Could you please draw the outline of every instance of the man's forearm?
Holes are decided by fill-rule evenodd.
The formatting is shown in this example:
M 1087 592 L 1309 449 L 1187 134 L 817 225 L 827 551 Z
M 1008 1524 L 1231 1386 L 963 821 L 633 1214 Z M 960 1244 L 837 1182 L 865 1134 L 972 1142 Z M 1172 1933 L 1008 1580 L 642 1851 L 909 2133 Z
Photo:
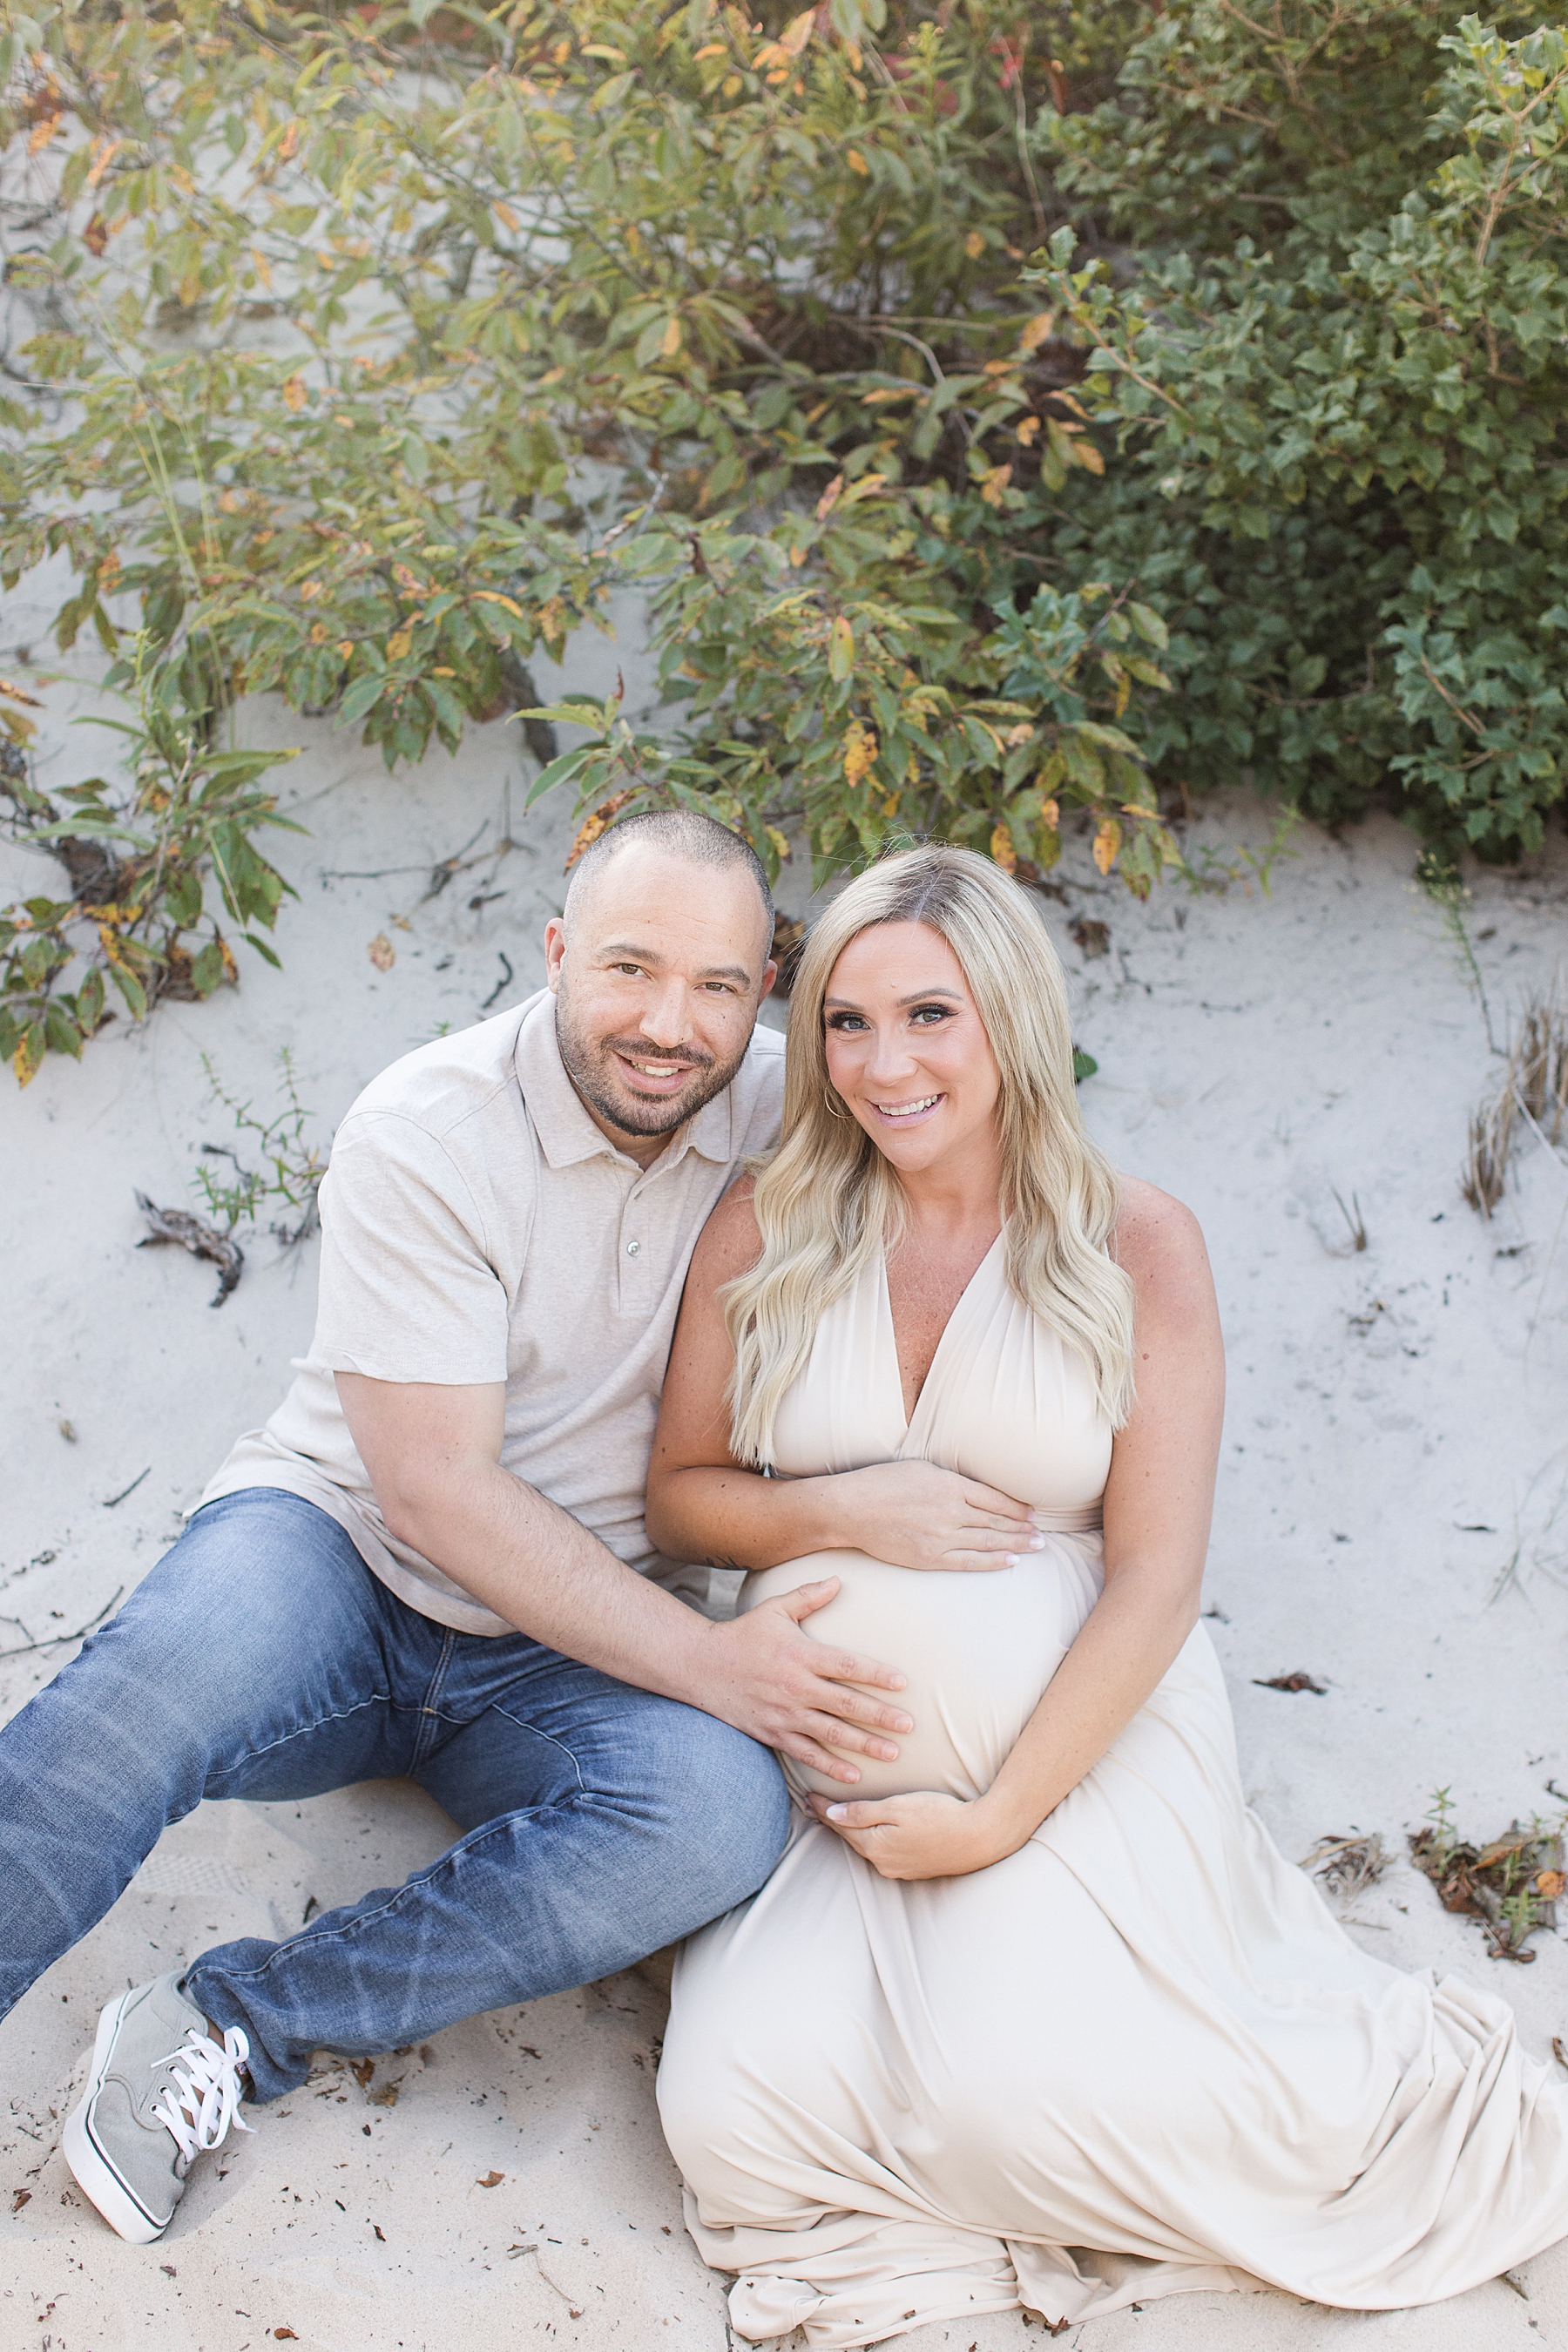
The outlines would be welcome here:
M 650 1539 L 665 1553 L 678 1559 L 702 1559 L 716 1566 L 761 1570 L 818 1550 L 851 1547 L 856 1540 L 846 1526 L 842 1509 L 843 1480 L 836 1477 L 770 1478 L 737 1467 L 699 1466 L 657 1475 L 649 1482 L 647 1521 Z
M 624 1563 L 572 1516 L 497 1464 L 468 1468 L 461 1478 L 402 1503 L 395 1533 L 518 1630 L 573 1658 L 648 1691 L 703 1706 L 702 1639 L 707 1621 Z

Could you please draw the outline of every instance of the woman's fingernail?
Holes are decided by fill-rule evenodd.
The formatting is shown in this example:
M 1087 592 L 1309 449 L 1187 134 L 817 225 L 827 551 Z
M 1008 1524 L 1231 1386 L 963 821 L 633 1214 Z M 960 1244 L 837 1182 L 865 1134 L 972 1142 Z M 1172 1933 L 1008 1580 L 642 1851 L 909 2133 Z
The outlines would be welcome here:
M 1014 1566 L 1018 1564 L 1019 1555 L 1009 1553 L 1003 1556 L 1003 1565 Z
M 1031 1551 L 1039 1550 L 1045 1549 L 1046 1538 L 1042 1533 L 1037 1532 L 1030 1537 L 1028 1548 Z
M 841 1822 L 846 1818 L 847 1807 L 843 1804 L 830 1804 L 826 1809 L 826 1818 L 836 1822 Z

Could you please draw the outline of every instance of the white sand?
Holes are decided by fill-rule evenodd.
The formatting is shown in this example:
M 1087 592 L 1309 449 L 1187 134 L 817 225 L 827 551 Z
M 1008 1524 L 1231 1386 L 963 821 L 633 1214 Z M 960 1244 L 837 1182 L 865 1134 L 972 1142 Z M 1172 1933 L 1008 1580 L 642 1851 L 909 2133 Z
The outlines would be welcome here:
M 1081 866 L 1048 917 L 1079 990 L 1081 1040 L 1101 1062 L 1083 1100 L 1114 1154 L 1189 1202 L 1209 1234 L 1231 1349 L 1232 1397 L 1207 1595 L 1233 1687 L 1247 1786 L 1287 1852 L 1301 1855 L 1323 1832 L 1377 1831 L 1398 1854 L 1437 1785 L 1451 1784 L 1464 1831 L 1489 1835 L 1568 1782 L 1562 1685 L 1568 1611 L 1563 1376 L 1568 1353 L 1568 1171 L 1531 1145 L 1492 1224 L 1462 1205 L 1457 1181 L 1468 1108 L 1495 1076 L 1479 1009 L 1430 908 L 1410 887 L 1411 837 L 1380 820 L 1338 841 L 1309 833 L 1273 896 L 1160 897 L 1144 911 Z M 471 2021 L 378 2064 L 367 2086 L 333 2063 L 198 2174 L 165 2242 L 150 2251 L 122 2245 L 75 2193 L 56 2147 L 99 2005 L 114 1990 L 234 1935 L 276 1934 L 434 1855 L 449 1833 L 436 1808 L 404 1784 L 373 1784 L 298 1806 L 208 1806 L 167 1836 L 113 1912 L 0 2027 L 0 2188 L 28 2200 L 1 2223 L 0 2350 L 245 2352 L 282 2329 L 334 2352 L 472 2352 L 538 2339 L 584 2347 L 725 2346 L 722 2289 L 687 2244 L 652 2098 L 661 1997 L 637 1974 Z M 289 1043 L 323 1139 L 360 1084 L 396 1055 L 476 1013 L 510 956 L 517 995 L 538 982 L 542 921 L 559 898 L 567 812 L 557 800 L 514 826 L 523 845 L 420 904 L 429 868 L 490 820 L 478 855 L 498 839 L 503 782 L 521 777 L 515 728 L 491 727 L 411 778 L 385 778 L 377 755 L 268 706 L 246 714 L 250 734 L 312 745 L 284 781 L 311 837 L 276 836 L 301 898 L 280 920 L 281 974 L 243 957 L 244 987 L 205 1006 L 166 1006 L 140 1035 L 120 1024 L 75 1066 L 51 1059 L 25 1095 L 4 1094 L 0 1199 L 12 1270 L 0 1553 L 0 1648 L 79 1627 L 156 1559 L 234 1434 L 271 1409 L 312 1318 L 313 1249 L 285 1260 L 258 1238 L 236 1297 L 212 1313 L 213 1271 L 172 1250 L 140 1252 L 132 1187 L 185 1206 L 198 1144 L 230 1139 L 224 1113 L 205 1109 L 204 1052 L 230 1088 L 272 1108 L 274 1055 Z M 1331 2313 L 1275 2294 L 1182 2297 L 1074 2331 L 1087 2349 L 1348 2346 L 1472 2352 L 1568 2342 L 1568 2252 L 1444 2307 L 1382 2317 Z M 1568 2031 L 1568 1951 L 1542 1937 L 1533 1966 L 1503 1969 L 1402 1859 L 1352 1906 L 1354 1934 L 1387 1960 L 1457 1969 L 1513 1997 L 1532 2049 Z M 1479 879 L 1470 919 L 1499 1029 L 1521 987 L 1546 981 L 1563 946 L 1568 862 L 1561 842 L 1530 876 Z M 905 2337 L 910 2352 L 1014 2352 L 1028 2331 L 1020 2315 Z M 103 753 L 58 725 L 80 698 L 53 688 L 45 782 L 68 782 Z M 9 1714 L 70 1654 L 65 1646 L 0 1664 L 0 1703 Z M 1260 812 L 1239 803 L 1208 820 L 1206 837 L 1264 837 Z M 1068 937 L 1080 913 L 1110 925 L 1110 956 L 1088 961 Z M 1359 1198 L 1369 1245 L 1352 1255 L 1333 1189 Z M 1252 1680 L 1304 1667 L 1328 1694 L 1279 1695 Z M 366 950 L 384 930 L 398 959 L 383 975 Z

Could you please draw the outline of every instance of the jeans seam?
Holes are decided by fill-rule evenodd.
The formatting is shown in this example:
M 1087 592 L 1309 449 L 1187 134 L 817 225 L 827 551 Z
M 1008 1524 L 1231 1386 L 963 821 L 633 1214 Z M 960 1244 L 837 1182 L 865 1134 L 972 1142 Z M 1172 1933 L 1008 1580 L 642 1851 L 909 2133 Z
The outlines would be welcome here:
M 312 1736 L 328 1725 L 344 1722 L 366 1708 L 379 1706 L 391 1707 L 394 1704 L 389 1693 L 382 1693 L 356 1702 L 349 1706 L 326 1713 L 307 1723 L 299 1725 L 260 1746 L 247 1748 L 236 1762 L 209 1768 L 204 1786 L 209 1786 L 213 1780 L 228 1777 L 300 1738 Z
M 566 1743 L 516 1715 L 499 1699 L 490 1703 L 492 1711 L 522 1731 L 552 1747 L 569 1764 L 576 1781 L 576 1794 L 582 1796 L 590 1794 L 584 1781 L 581 1765 L 573 1748 Z
M 408 1768 L 410 1774 L 415 1776 L 427 1760 L 436 1744 L 437 1726 L 444 1720 L 439 1712 L 440 1698 L 455 1654 L 458 1635 L 449 1628 L 445 1633 L 439 1656 L 432 1672 L 421 1702 L 419 1726 Z

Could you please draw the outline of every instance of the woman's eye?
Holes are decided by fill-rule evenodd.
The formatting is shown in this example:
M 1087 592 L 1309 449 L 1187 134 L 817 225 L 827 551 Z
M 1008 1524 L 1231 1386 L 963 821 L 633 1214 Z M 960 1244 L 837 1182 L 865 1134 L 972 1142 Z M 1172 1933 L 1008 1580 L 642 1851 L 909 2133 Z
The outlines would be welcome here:
M 945 1021 L 949 1016 L 950 1009 L 941 1005 L 930 1005 L 917 1008 L 910 1016 L 912 1022 L 923 1025 L 931 1025 Z
M 827 1025 L 832 1030 L 841 1033 L 857 1033 L 865 1030 L 868 1025 L 862 1016 L 847 1013 L 837 1013 L 829 1016 Z

